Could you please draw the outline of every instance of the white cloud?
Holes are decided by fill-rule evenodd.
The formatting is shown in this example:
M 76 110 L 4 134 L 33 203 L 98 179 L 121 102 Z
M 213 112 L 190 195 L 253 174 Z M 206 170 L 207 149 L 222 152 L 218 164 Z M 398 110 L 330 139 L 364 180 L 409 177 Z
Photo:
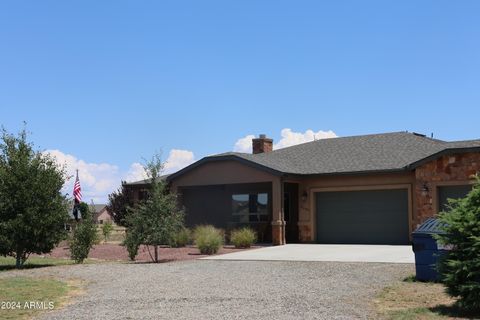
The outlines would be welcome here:
M 304 132 L 294 132 L 289 128 L 285 128 L 281 130 L 281 139 L 276 143 L 274 143 L 273 149 L 275 150 L 303 143 L 321 139 L 331 138 L 338 137 L 332 130 L 324 131 L 320 130 L 316 132 L 310 129 L 309 129 Z M 253 135 L 248 135 L 244 137 L 237 140 L 234 146 L 234 151 L 239 152 L 252 153 L 252 139 L 256 137 Z
M 142 164 L 135 162 L 136 163 L 132 163 L 126 175 L 125 176 L 124 180 L 128 182 L 131 182 L 143 180 L 147 178 L 147 175 Z
M 233 150 L 236 152 L 251 153 L 252 151 L 252 139 L 256 137 L 253 135 L 248 135 L 243 138 L 240 138 L 235 144 Z
M 72 155 L 63 153 L 59 150 L 48 150 L 44 152 L 56 158 L 58 164 L 66 166 L 66 170 L 69 177 L 64 186 L 62 191 L 69 194 L 71 197 L 77 168 L 78 170 L 82 189 L 83 201 L 88 203 L 93 200 L 96 203 L 105 202 L 108 194 L 120 185 L 120 171 L 118 166 L 106 163 L 90 163 L 83 160 L 79 159 Z
M 77 168 L 79 171 L 79 177 L 82 189 L 83 201 L 89 203 L 93 200 L 96 203 L 107 203 L 109 194 L 120 186 L 122 180 L 129 182 L 146 179 L 147 176 L 142 165 L 138 162 L 132 163 L 127 171 L 122 171 L 118 166 L 107 163 L 99 163 L 87 162 L 72 155 L 63 153 L 59 150 L 48 150 L 43 153 L 53 156 L 59 165 L 65 165 L 69 178 L 66 182 L 61 192 L 63 192 L 71 197 Z M 194 155 L 192 151 L 174 149 L 169 152 L 169 156 L 165 162 L 165 169 L 164 173 L 172 173 L 194 162 Z
M 169 154 L 168 158 L 165 162 L 164 173 L 166 174 L 175 172 L 189 165 L 195 161 L 193 152 L 186 150 L 172 149 Z
M 334 132 L 330 130 L 328 131 L 324 131 L 320 130 L 316 132 L 312 130 L 308 129 L 304 133 L 300 132 L 293 132 L 290 128 L 285 128 L 281 130 L 281 138 L 279 142 L 274 144 L 274 149 L 279 149 L 303 143 L 321 139 L 333 138 L 338 136 Z

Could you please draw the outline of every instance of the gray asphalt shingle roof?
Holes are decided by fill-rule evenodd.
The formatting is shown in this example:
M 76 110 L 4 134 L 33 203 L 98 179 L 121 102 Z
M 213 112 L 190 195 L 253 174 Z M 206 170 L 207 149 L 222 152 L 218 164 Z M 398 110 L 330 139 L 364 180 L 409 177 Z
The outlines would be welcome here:
M 236 160 L 279 173 L 302 175 L 335 174 L 381 172 L 407 170 L 417 163 L 430 157 L 455 149 L 459 150 L 474 148 L 480 152 L 480 140 L 454 141 L 450 142 L 429 138 L 418 134 L 406 132 L 395 132 L 390 133 L 322 139 L 272 151 L 268 153 L 252 154 L 231 152 L 223 153 L 206 157 L 170 176 L 167 180 L 173 179 L 177 176 L 194 168 L 198 165 L 207 161 Z
M 104 209 L 106 206 L 106 204 L 95 204 L 94 203 L 93 208 L 95 211 L 95 213 L 97 213 Z M 92 207 L 92 205 L 89 206 Z
M 98 214 L 102 209 L 106 207 L 106 204 L 93 204 L 95 205 L 89 204 L 90 210 L 94 210 L 93 214 Z M 70 219 L 74 219 L 73 212 L 73 202 L 69 204 L 68 212 Z M 80 213 L 80 219 L 81 217 L 81 211 Z
M 129 186 L 136 185 L 143 185 L 147 184 L 151 182 L 150 179 L 145 179 L 143 180 L 136 181 L 132 182 L 128 182 L 124 184 L 127 185 L 131 185 Z M 166 180 L 168 178 L 169 174 L 168 174 L 160 176 L 156 179 L 157 181 Z
M 253 154 L 239 153 L 225 153 L 209 157 L 222 157 L 229 156 L 238 157 L 283 173 L 306 175 L 317 174 L 333 174 L 376 171 L 392 171 L 404 169 L 410 165 L 428 157 L 448 149 L 467 148 L 473 148 L 480 147 L 480 140 L 457 141 L 451 142 L 428 138 L 422 135 L 405 132 L 390 133 L 323 139 L 272 151 L 268 153 Z

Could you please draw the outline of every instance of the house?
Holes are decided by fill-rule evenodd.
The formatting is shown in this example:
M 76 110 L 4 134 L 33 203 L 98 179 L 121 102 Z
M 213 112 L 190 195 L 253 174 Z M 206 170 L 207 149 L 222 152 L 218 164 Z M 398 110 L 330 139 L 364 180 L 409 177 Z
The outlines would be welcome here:
M 206 157 L 177 172 L 166 177 L 171 189 L 178 192 L 180 201 L 186 210 L 186 225 L 191 226 L 202 224 L 211 224 L 228 230 L 246 225 L 256 229 L 261 241 L 269 241 L 276 245 L 295 242 L 353 244 L 409 244 L 411 233 L 419 223 L 441 211 L 447 203 L 447 199 L 462 197 L 472 188 L 473 177 L 480 169 L 480 140 L 448 142 L 430 138 L 416 133 L 397 132 L 391 133 L 322 139 L 273 151 L 273 140 L 262 135 L 252 140 L 253 154 L 230 152 Z M 144 197 L 147 185 L 145 180 L 126 185 L 131 189 L 135 199 Z
M 90 204 L 90 210 L 93 211 L 93 215 L 94 223 L 98 224 L 102 224 L 108 221 L 115 224 L 113 216 L 113 213 L 110 212 L 106 204 Z M 71 231 L 77 223 L 73 214 L 73 202 L 69 207 L 68 212 L 69 218 L 68 223 L 65 223 L 65 230 Z M 78 218 L 82 220 L 82 214 L 79 210 L 79 214 Z
M 107 205 L 105 204 L 95 204 L 91 205 L 92 210 L 93 209 L 94 213 L 93 217 L 96 224 L 102 224 L 108 222 L 114 223 L 113 213 L 109 211 Z

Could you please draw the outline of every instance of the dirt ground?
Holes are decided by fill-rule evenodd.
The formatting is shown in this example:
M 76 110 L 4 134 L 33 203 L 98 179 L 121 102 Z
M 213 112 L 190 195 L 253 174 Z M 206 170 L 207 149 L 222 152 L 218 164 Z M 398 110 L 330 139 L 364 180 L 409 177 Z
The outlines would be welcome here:
M 455 300 L 445 293 L 445 287 L 439 283 L 431 283 L 402 281 L 384 289 L 374 302 L 376 306 L 377 311 L 387 319 L 458 319 L 462 318 L 453 307 Z

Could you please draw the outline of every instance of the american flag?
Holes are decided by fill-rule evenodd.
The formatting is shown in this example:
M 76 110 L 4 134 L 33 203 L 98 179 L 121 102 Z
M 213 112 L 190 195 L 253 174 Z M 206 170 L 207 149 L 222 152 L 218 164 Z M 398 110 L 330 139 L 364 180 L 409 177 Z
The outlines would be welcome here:
M 73 190 L 73 194 L 76 203 L 80 203 L 82 198 L 81 189 L 80 183 L 78 175 L 78 171 L 77 169 L 77 173 L 75 182 Z
M 76 179 L 74 185 L 73 192 L 74 200 L 73 215 L 76 221 L 80 220 L 79 219 L 79 205 L 81 201 L 82 198 L 81 189 L 80 183 L 78 175 L 78 171 L 77 169 Z

